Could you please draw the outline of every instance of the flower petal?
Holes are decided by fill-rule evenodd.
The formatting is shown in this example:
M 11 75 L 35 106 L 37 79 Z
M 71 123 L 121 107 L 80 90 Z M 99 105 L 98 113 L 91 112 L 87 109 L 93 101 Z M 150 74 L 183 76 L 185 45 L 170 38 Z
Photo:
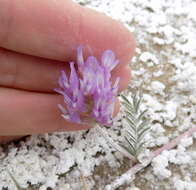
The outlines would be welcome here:
M 71 72 L 69 81 L 70 83 L 70 87 L 73 91 L 73 99 L 75 99 L 77 97 L 79 88 L 79 81 L 78 76 L 75 69 L 74 64 L 74 62 L 71 62 L 70 64 Z
M 57 105 L 58 107 L 65 116 L 67 113 L 68 113 L 66 109 L 60 104 Z
M 93 56 L 89 56 L 86 61 L 85 63 L 85 67 L 89 67 L 95 72 L 96 71 L 99 66 L 100 68 L 100 65 L 97 59 Z
M 115 56 L 113 52 L 111 50 L 107 50 L 105 51 L 104 52 L 101 59 L 101 63 L 103 67 L 109 71 L 111 71 L 114 67 L 114 63 L 116 67 L 115 58 Z
M 70 121 L 77 123 L 81 123 L 81 121 L 80 117 L 78 113 L 73 111 L 69 111 L 70 117 Z
M 82 73 L 84 65 L 84 60 L 82 50 L 83 46 L 79 46 L 77 49 L 77 63 L 79 71 Z
M 59 77 L 59 81 L 58 82 L 60 87 L 63 88 L 69 88 L 68 80 L 66 75 L 65 71 L 62 70 L 61 72 L 61 76 Z

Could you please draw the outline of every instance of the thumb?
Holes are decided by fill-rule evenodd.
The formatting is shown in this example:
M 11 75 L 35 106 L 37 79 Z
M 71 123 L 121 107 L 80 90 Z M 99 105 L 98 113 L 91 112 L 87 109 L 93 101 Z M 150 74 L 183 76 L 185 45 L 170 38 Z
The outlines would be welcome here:
M 112 49 L 117 55 L 118 59 L 120 59 L 121 63 L 127 63 L 130 59 L 134 50 L 134 42 L 132 36 L 128 30 L 119 23 L 102 14 L 81 6 L 69 0 L 49 0 L 45 1 L 35 0 L 14 0 L 16 1 L 8 0 L 0 1 L 0 47 L 26 54 L 62 61 L 73 59 L 75 56 L 75 50 L 79 45 L 83 45 L 89 49 L 86 49 L 85 54 L 90 53 L 99 57 L 103 50 L 108 49 Z

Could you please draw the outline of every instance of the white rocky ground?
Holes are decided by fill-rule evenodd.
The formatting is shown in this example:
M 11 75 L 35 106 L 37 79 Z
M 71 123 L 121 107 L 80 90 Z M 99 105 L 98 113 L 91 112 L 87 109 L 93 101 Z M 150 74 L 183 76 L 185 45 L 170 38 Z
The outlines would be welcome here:
M 127 93 L 128 96 L 130 91 L 135 91 L 140 87 L 143 91 L 144 102 L 142 106 L 147 109 L 152 122 L 151 126 L 152 128 L 151 133 L 146 137 L 148 141 L 148 150 L 143 154 L 147 154 L 150 149 L 155 149 L 171 140 L 187 129 L 192 127 L 196 127 L 196 0 L 190 0 L 93 0 L 75 0 L 79 3 L 105 13 L 110 16 L 122 22 L 134 33 L 137 43 L 137 47 L 136 54 L 131 65 L 133 72 L 133 77 Z M 54 190 L 105 189 L 106 185 L 111 183 L 116 177 L 121 176 L 125 171 L 131 167 L 131 161 L 125 158 L 107 143 L 104 137 L 95 128 L 89 131 L 72 133 L 58 133 L 35 136 L 30 137 L 16 144 L 11 143 L 7 146 L 0 147 L 0 189 L 7 188 L 10 190 L 17 190 L 8 172 L 12 174 L 18 183 L 22 188 L 26 188 L 31 184 L 37 189 L 44 190 L 48 187 Z M 190 137 L 183 139 L 174 150 L 165 151 L 154 159 L 149 167 L 145 168 L 142 172 L 136 174 L 135 179 L 130 183 L 125 184 L 117 189 L 136 190 L 196 190 L 196 133 Z M 120 122 L 116 121 L 115 126 L 107 130 L 111 137 L 116 141 L 120 140 L 122 128 Z

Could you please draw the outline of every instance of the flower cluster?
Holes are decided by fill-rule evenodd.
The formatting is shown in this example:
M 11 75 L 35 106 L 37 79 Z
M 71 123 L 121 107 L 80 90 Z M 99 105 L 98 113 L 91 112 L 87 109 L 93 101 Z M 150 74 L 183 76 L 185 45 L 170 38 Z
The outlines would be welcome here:
M 60 88 L 54 90 L 63 95 L 66 108 L 62 105 L 58 105 L 62 113 L 62 117 L 69 121 L 79 123 L 83 123 L 91 121 L 99 123 L 105 125 L 112 125 L 112 115 L 114 107 L 115 102 L 115 98 L 117 94 L 119 83 L 120 77 L 117 78 L 112 86 L 111 79 L 111 72 L 119 62 L 119 61 L 115 59 L 115 55 L 111 50 L 107 50 L 103 52 L 100 63 L 94 56 L 89 56 L 85 62 L 84 60 L 82 51 L 82 47 L 77 48 L 77 68 L 75 62 L 70 62 L 70 71 L 71 69 L 69 79 L 65 71 L 61 71 L 61 75 L 58 81 Z

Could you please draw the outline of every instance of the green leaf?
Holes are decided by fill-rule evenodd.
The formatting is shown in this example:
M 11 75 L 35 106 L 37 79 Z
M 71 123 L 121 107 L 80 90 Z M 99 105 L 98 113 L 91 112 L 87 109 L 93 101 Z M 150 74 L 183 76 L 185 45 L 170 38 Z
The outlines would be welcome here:
M 141 133 L 138 133 L 138 141 L 141 141 L 146 134 L 148 130 L 149 132 L 149 128 L 147 127 L 145 128 L 144 129 L 139 132 Z
M 143 148 L 146 143 L 147 142 L 141 142 L 138 147 L 138 149 L 139 149 Z
M 127 117 L 126 119 L 129 124 L 134 127 L 134 129 L 138 127 L 136 126 L 135 123 L 131 118 Z
M 132 120 L 136 120 L 135 119 L 134 113 L 129 111 L 125 111 L 126 114 L 130 117 L 131 117 Z
M 133 156 L 135 157 L 135 152 L 134 151 L 130 146 L 128 147 L 122 144 L 120 144 L 120 146 Z
M 137 130 L 138 128 L 138 132 L 140 132 L 140 130 L 141 130 L 146 126 L 148 125 L 148 121 L 147 120 L 143 120 L 145 121 L 142 121 L 142 123 L 138 125 Z
M 137 94 L 133 95 L 132 102 L 135 114 L 136 112 L 137 114 L 136 109 L 137 99 L 136 95 Z
M 132 130 L 136 133 L 137 129 L 137 127 L 133 121 L 131 119 L 127 118 L 126 119 L 129 125 L 129 128 L 130 126 Z
M 145 111 L 141 112 L 137 119 L 137 122 L 143 119 L 145 114 L 146 114 L 147 110 L 148 109 L 144 110 Z
M 144 146 L 145 142 L 144 144 L 140 145 L 137 150 L 137 156 L 144 150 Z
M 134 112 L 134 108 L 132 107 L 133 106 L 124 102 L 121 103 L 125 106 L 126 110 L 131 110 L 129 111 Z
M 135 104 L 135 109 L 137 114 L 138 113 L 141 101 L 143 100 L 141 99 L 143 98 L 139 97 Z
M 135 149 L 134 143 L 133 145 L 132 142 L 129 140 L 131 139 L 128 139 L 125 135 L 125 140 L 126 140 L 133 151 L 136 152 Z
M 133 110 L 134 110 L 133 106 L 130 101 L 125 97 L 127 96 L 122 95 L 121 96 L 123 100 L 122 104 L 123 102 L 124 106 L 125 104 L 127 108 Z
M 122 99 L 122 102 L 125 108 L 125 112 L 126 116 L 125 118 L 128 125 L 126 128 L 127 129 L 125 135 L 124 134 L 125 143 L 127 143 L 127 145 L 126 146 L 122 145 L 122 147 L 125 149 L 137 159 L 138 154 L 143 150 L 143 147 L 145 143 L 143 140 L 144 140 L 144 137 L 150 128 L 149 126 L 148 128 L 148 120 L 144 118 L 147 111 L 147 110 L 142 111 L 140 110 L 140 106 L 142 101 L 142 97 L 141 94 L 135 93 L 136 94 L 132 95 L 132 99 L 130 102 L 127 97 L 123 95 L 121 95 Z
M 136 139 L 132 134 L 131 132 L 127 131 L 126 130 L 127 134 L 127 138 L 128 137 L 135 143 L 136 143 Z
M 127 99 L 125 95 L 122 94 L 121 96 L 123 100 L 129 104 L 130 104 L 129 100 Z

